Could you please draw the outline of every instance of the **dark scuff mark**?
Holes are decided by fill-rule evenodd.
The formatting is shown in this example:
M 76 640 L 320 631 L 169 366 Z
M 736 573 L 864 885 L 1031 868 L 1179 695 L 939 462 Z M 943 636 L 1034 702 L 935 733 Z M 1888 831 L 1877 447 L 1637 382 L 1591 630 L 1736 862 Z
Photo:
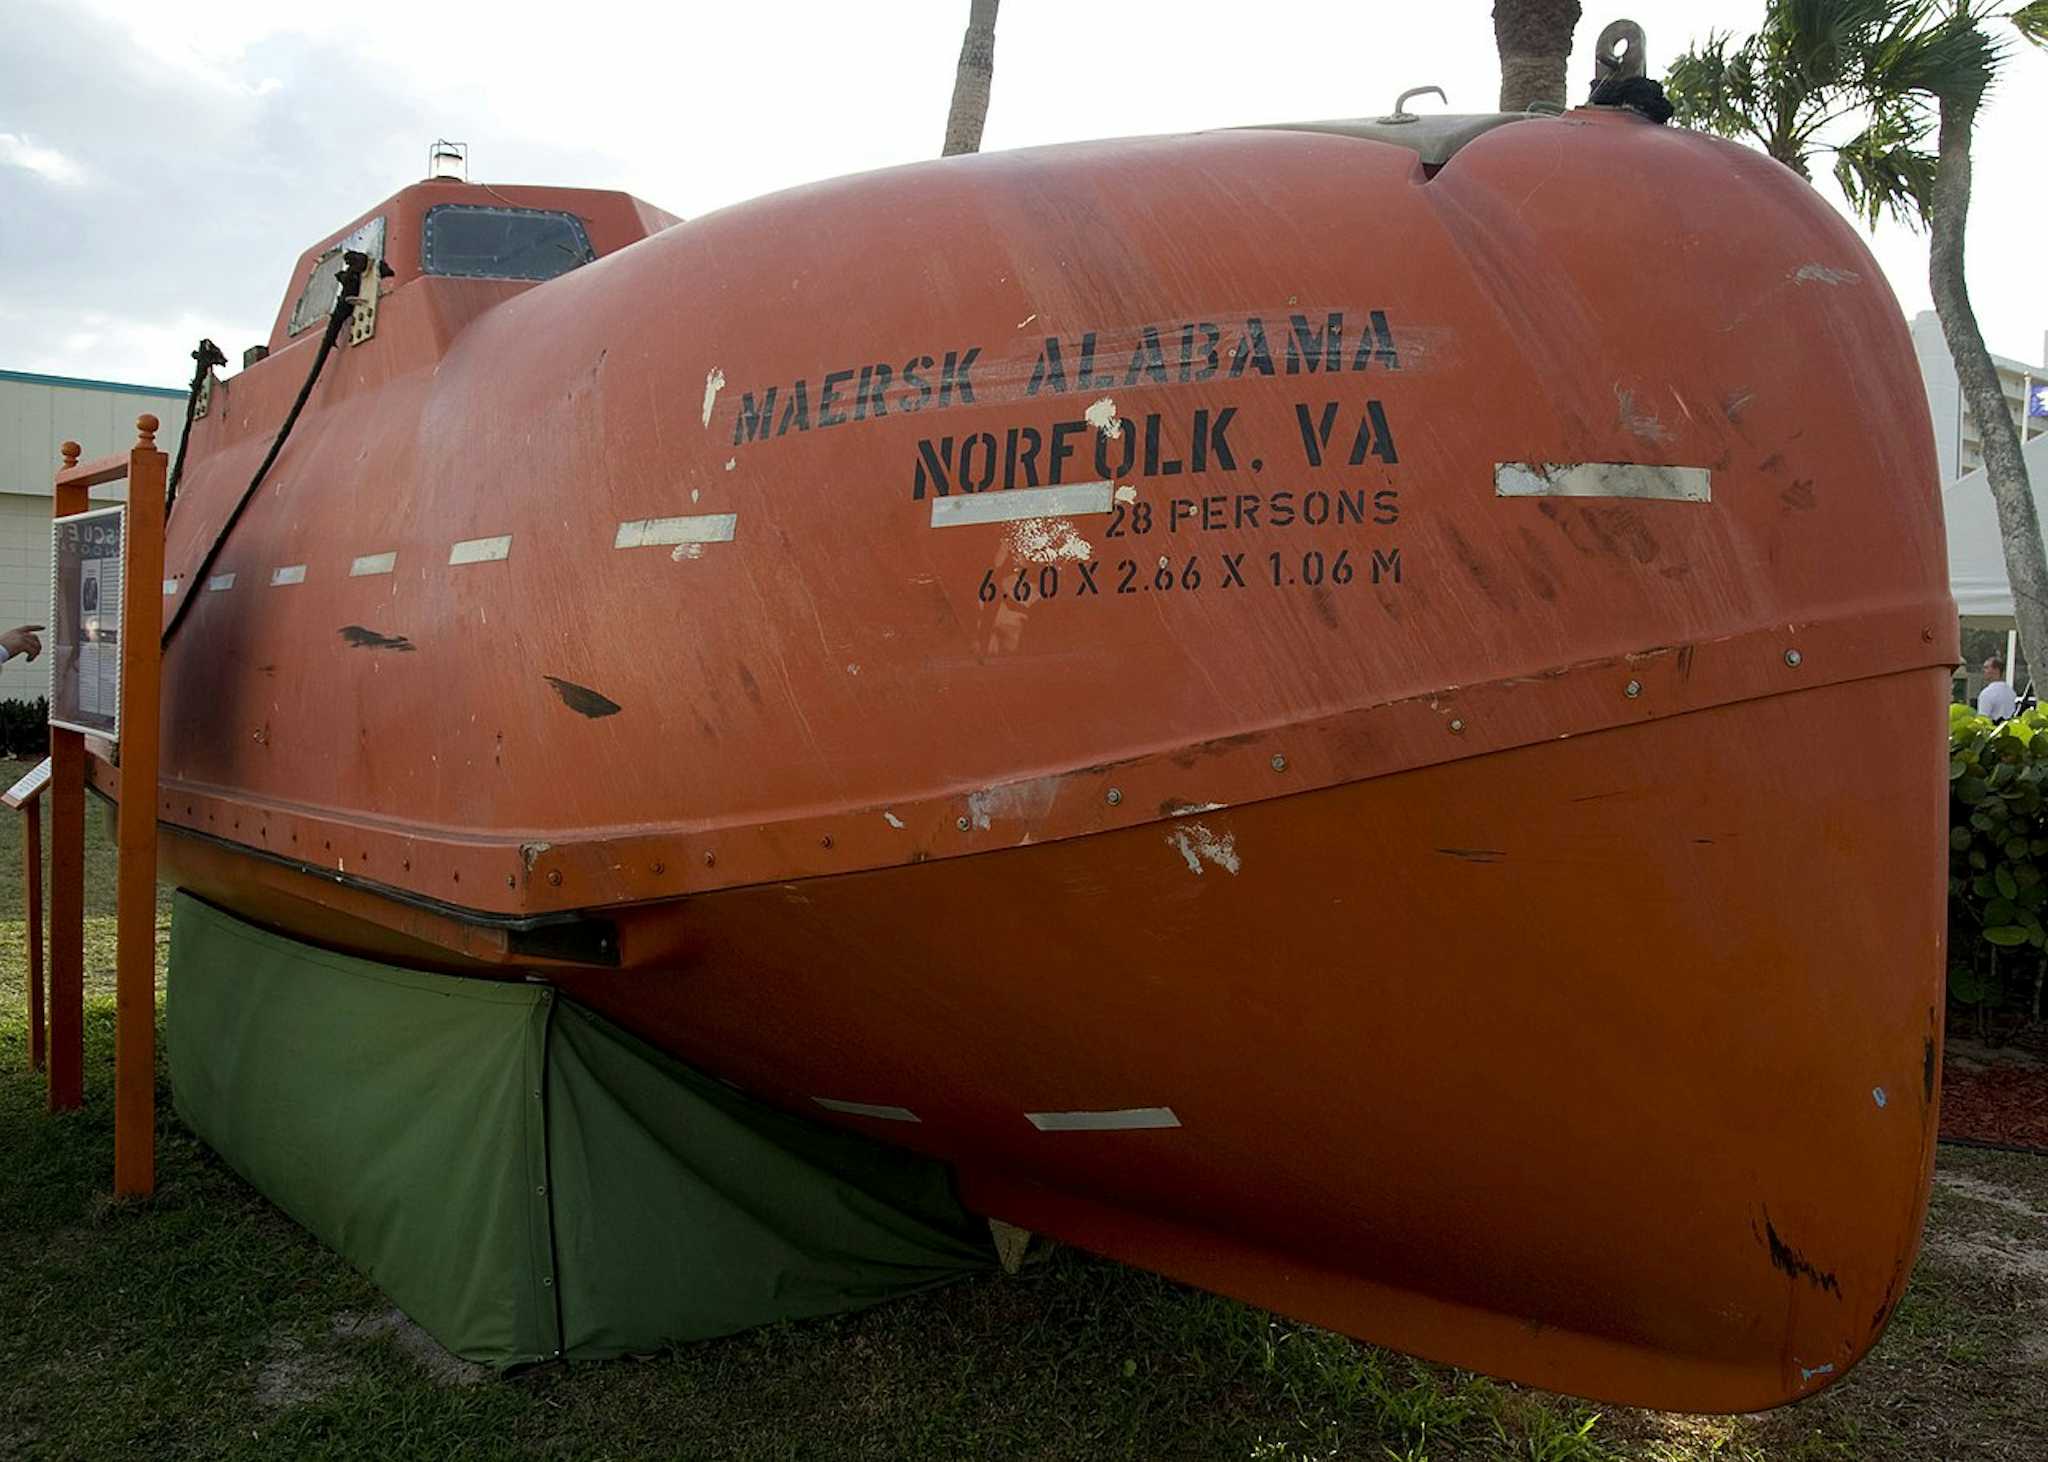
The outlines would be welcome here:
M 1934 1096 L 1937 1064 L 1935 1045 L 1932 1036 L 1923 1038 L 1923 1101 L 1931 1104 Z
M 349 625 L 341 628 L 338 633 L 353 648 L 370 648 L 387 649 L 403 652 L 414 652 L 417 647 L 404 636 L 388 636 L 359 625 Z
M 1783 458 L 1781 453 L 1773 453 L 1758 464 L 1758 470 L 1764 472 L 1774 471 L 1783 465 Z
M 1755 398 L 1755 393 L 1747 390 L 1737 390 L 1725 398 L 1722 403 L 1722 409 L 1725 417 L 1732 422 L 1739 421 L 1744 411 Z
M 1804 1278 L 1817 1288 L 1841 1298 L 1839 1283 L 1834 1273 L 1821 1270 L 1783 1240 L 1765 1213 L 1765 1237 L 1772 1265 L 1794 1278 Z
M 580 714 L 593 719 L 617 714 L 622 708 L 619 704 L 591 689 L 552 675 L 544 675 L 544 679 L 552 686 L 565 705 Z
M 1326 627 L 1333 630 L 1339 628 L 1339 621 L 1331 594 L 1327 587 L 1319 585 L 1313 588 L 1311 595 L 1311 603 L 1317 614 Z
M 1454 848 L 1436 848 L 1437 853 L 1471 862 L 1489 864 L 1504 861 L 1508 855 L 1502 850 Z
M 1712 845 L 1714 841 L 1712 838 L 1702 837 L 1697 837 L 1692 840 L 1695 845 Z
M 274 675 L 276 670 L 275 663 L 261 665 L 256 667 L 256 672 L 265 675 Z
M 1817 500 L 1814 492 L 1812 479 L 1797 479 L 1780 494 L 1780 499 L 1785 505 L 1788 511 L 1808 511 L 1814 509 Z
M 1696 651 L 1696 646 L 1687 645 L 1679 651 L 1676 662 L 1676 668 L 1681 680 L 1689 680 Z
M 756 706 L 762 705 L 762 696 L 757 682 L 745 665 L 740 663 L 737 668 L 738 675 L 743 691 Z
M 1607 791 L 1596 793 L 1579 795 L 1572 798 L 1571 802 L 1575 804 L 1607 799 L 1612 797 L 1628 795 L 1635 789 L 1627 788 L 1618 788 Z
M 1451 542 L 1454 556 L 1467 574 L 1489 600 L 1497 604 L 1505 604 L 1503 596 L 1497 591 L 1493 577 L 1473 546 L 1452 523 L 1445 522 L 1445 531 Z

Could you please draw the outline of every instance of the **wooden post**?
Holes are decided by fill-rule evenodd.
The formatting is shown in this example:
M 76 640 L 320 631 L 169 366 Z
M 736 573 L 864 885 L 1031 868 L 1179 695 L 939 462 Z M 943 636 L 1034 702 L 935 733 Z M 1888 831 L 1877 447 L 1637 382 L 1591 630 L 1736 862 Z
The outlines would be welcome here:
M 41 804 L 37 798 L 22 806 L 25 873 L 25 925 L 28 965 L 28 994 L 30 1029 L 29 1054 L 31 1071 L 42 1071 L 46 1063 L 46 1025 L 43 948 Z
M 144 1197 L 154 1192 L 156 879 L 158 754 L 160 703 L 164 510 L 168 458 L 154 445 L 159 419 L 145 413 L 137 418 L 138 440 L 130 455 L 121 631 L 120 738 L 121 795 L 117 828 L 117 938 L 115 1063 L 115 1195 Z
M 83 733 L 53 726 L 50 730 L 52 780 L 49 793 L 51 812 L 48 1105 L 52 1112 L 75 1110 L 83 1105 L 83 1002 L 85 753 Z M 87 510 L 90 501 L 86 484 L 63 482 L 61 472 L 53 493 L 53 516 L 62 517 Z M 61 444 L 65 470 L 76 467 L 81 449 L 75 441 Z

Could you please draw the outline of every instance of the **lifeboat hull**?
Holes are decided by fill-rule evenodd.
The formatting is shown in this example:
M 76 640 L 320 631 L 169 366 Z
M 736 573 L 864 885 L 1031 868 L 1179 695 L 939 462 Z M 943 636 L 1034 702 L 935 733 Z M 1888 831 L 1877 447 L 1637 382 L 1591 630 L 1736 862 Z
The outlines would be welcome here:
M 1940 728 L 1955 645 L 1928 428 L 1902 320 L 1856 237 L 1789 172 L 1737 150 L 1601 111 L 1499 127 L 1432 172 L 1398 147 L 1284 131 L 1047 150 L 827 184 L 663 231 L 503 300 L 399 268 L 370 344 L 347 350 L 244 518 L 222 529 L 310 355 L 286 335 L 195 432 L 193 477 L 171 523 L 169 604 L 192 598 L 169 658 L 161 819 L 177 881 L 245 917 L 350 952 L 487 977 L 545 978 L 629 1029 L 774 1102 L 951 1160 L 972 1207 L 1077 1244 L 1415 1353 L 1602 1399 L 1696 1410 L 1756 1410 L 1829 1385 L 1877 1339 L 1910 1274 L 1931 1177 L 1943 974 L 1946 784 Z M 880 284 L 838 270 L 845 257 L 922 272 Z

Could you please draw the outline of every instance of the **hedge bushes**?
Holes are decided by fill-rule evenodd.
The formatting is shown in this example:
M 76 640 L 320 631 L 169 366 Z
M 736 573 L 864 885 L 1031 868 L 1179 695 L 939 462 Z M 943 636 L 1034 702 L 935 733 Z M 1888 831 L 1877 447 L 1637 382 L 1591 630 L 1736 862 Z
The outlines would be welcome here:
M 1950 706 L 1950 996 L 1959 1003 L 1985 1010 L 2008 1005 L 2028 1008 L 2040 1018 L 2044 972 L 2048 972 L 2048 780 L 2048 714 L 2031 708 L 2009 722 L 1995 723 L 1964 705 Z
M 21 758 L 39 760 L 48 752 L 48 706 L 46 698 L 39 697 L 34 701 L 0 700 L 0 754 Z

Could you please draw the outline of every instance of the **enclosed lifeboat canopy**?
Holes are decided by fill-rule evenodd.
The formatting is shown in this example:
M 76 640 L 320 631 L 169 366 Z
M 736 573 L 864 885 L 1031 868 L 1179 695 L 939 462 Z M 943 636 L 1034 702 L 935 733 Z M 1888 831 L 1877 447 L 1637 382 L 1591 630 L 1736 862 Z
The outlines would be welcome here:
M 449 972 L 542 979 L 694 1064 L 774 1102 L 948 1159 L 978 1211 L 1369 1339 L 1556 1389 L 1667 1408 L 1753 1410 L 1839 1379 L 1879 1335 L 1911 1272 L 1931 1173 L 1943 971 L 1946 780 L 1938 726 L 1956 646 L 1929 425 L 1903 318 L 1863 242 L 1807 184 L 1759 154 L 1601 107 L 1472 127 L 1436 149 L 1355 123 L 1136 139 L 956 158 L 798 188 L 683 224 L 622 194 L 432 182 L 405 189 L 302 256 L 263 362 L 214 388 L 169 528 L 163 821 L 178 881 L 241 916 L 327 946 Z M 345 249 L 387 267 L 257 491 L 248 487 L 307 375 Z

